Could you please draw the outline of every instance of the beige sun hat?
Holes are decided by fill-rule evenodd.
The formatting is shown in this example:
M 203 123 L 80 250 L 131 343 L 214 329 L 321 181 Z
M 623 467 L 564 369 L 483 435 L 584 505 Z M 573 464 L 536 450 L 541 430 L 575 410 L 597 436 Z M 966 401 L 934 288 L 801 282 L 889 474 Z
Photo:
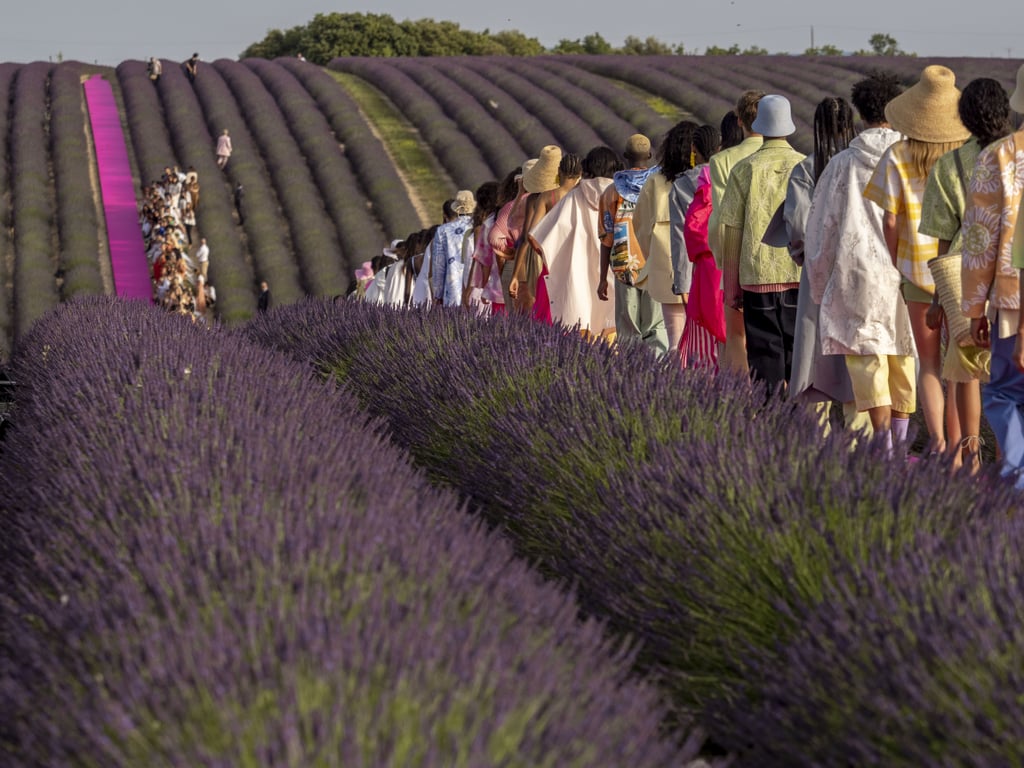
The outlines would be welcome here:
M 955 84 L 955 73 L 943 65 L 930 65 L 925 67 L 918 82 L 890 101 L 885 108 L 885 117 L 892 127 L 911 139 L 931 143 L 942 143 L 965 141 L 971 136 L 970 132 L 961 122 L 958 111 L 960 91 Z
M 1010 97 L 1009 104 L 1014 111 L 1020 114 L 1024 114 L 1024 65 L 1023 63 L 1017 71 L 1016 87 L 1013 93 Z
M 452 207 L 456 214 L 461 215 L 470 215 L 475 211 L 476 205 L 476 201 L 474 193 L 469 190 L 459 190 L 456 195 L 453 202 Z
M 549 145 L 542 148 L 536 163 L 526 170 L 524 165 L 523 182 L 524 189 L 530 193 L 539 193 L 553 190 L 558 188 L 558 170 L 562 155 L 562 151 L 560 147 L 553 145 Z

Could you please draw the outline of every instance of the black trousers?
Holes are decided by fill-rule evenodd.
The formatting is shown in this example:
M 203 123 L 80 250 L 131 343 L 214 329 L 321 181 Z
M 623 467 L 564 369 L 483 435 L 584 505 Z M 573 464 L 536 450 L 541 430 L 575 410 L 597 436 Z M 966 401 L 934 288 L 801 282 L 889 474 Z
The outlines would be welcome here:
M 760 293 L 744 291 L 743 297 L 744 322 L 746 333 L 747 358 L 753 380 L 764 381 L 770 393 L 781 393 L 791 374 L 794 336 L 796 326 L 798 289 L 793 288 L 778 292 Z

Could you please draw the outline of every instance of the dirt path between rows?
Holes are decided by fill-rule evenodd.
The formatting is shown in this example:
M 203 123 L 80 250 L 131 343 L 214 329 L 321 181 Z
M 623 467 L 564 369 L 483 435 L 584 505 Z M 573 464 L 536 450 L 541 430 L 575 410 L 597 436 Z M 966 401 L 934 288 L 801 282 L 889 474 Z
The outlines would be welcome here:
M 360 115 L 374 137 L 379 141 L 392 165 L 395 169 L 418 216 L 423 227 L 430 227 L 432 219 L 424 202 L 415 187 L 409 182 L 408 178 L 396 161 L 382 135 L 373 122 L 361 107 L 359 107 Z M 344 145 L 340 144 L 341 149 L 344 153 Z
M 89 174 L 97 225 L 97 253 L 99 270 L 104 289 L 104 293 L 109 296 L 116 295 L 116 290 L 113 275 L 105 213 L 99 179 L 95 144 L 86 102 L 83 97 L 82 104 L 83 121 L 88 149 Z

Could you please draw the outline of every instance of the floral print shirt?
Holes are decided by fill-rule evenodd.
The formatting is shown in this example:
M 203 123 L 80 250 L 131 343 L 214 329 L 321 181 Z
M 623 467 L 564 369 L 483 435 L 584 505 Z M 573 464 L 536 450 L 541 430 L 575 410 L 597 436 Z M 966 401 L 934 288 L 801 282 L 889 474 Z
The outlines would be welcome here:
M 979 154 L 969 188 L 969 198 L 963 220 L 962 309 L 968 317 L 979 318 L 985 315 L 986 302 L 990 302 L 995 309 L 1015 311 L 1020 307 L 1018 274 L 1012 263 L 1013 236 L 1024 190 L 1024 129 L 988 146 Z

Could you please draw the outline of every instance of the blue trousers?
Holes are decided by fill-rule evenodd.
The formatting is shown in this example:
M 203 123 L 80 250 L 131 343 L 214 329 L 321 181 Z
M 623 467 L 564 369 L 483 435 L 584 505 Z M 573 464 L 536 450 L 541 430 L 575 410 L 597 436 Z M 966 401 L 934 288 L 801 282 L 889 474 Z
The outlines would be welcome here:
M 1024 374 L 1017 369 L 1011 359 L 1015 341 L 1014 335 L 1003 339 L 993 338 L 991 344 L 991 380 L 983 387 L 982 394 L 984 413 L 995 435 L 1003 455 L 1003 475 L 1014 475 L 1016 486 L 1024 490 Z

